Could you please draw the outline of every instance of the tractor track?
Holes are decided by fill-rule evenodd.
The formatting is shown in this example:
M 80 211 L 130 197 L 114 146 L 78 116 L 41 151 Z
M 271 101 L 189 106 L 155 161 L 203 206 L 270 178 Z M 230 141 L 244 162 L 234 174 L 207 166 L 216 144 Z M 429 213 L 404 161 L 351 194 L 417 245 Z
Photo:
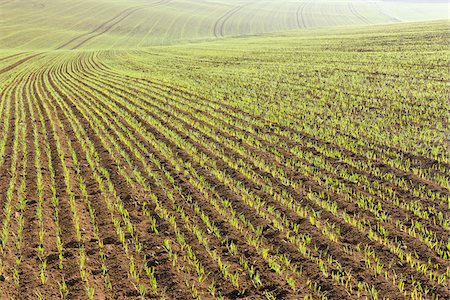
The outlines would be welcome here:
M 305 9 L 308 5 L 310 3 L 306 2 L 302 2 L 298 8 L 296 12 L 296 16 L 297 26 L 299 29 L 303 28 L 307 28 L 307 26 L 305 20 Z
M 226 12 L 215 22 L 214 27 L 214 35 L 216 38 L 220 37 L 224 37 L 224 33 L 223 31 L 225 23 L 234 15 L 246 6 L 247 6 L 253 3 L 254 2 L 249 2 L 249 3 L 238 6 L 231 9 Z
M 161 0 L 151 5 L 147 5 L 137 6 L 126 9 L 107 21 L 101 24 L 93 30 L 89 32 L 79 35 L 67 41 L 58 47 L 57 50 L 63 49 L 71 44 L 77 43 L 69 49 L 73 50 L 79 48 L 89 41 L 111 30 L 114 26 L 118 24 L 127 18 L 134 13 L 147 7 L 153 7 L 163 5 L 168 3 L 172 0 Z
M 359 13 L 354 6 L 354 4 L 353 3 L 349 3 L 349 7 L 350 11 L 353 15 L 364 23 L 367 24 L 371 24 L 371 21 L 364 16 Z
M 42 54 L 43 53 L 38 53 L 26 57 L 12 64 L 1 69 L 0 70 L 0 74 L 4 73 L 11 70 L 24 63 L 33 58 Z
M 11 58 L 16 57 L 22 54 L 27 53 L 25 52 L 21 52 L 19 53 L 18 53 L 4 57 L 0 58 L 0 61 L 3 61 Z

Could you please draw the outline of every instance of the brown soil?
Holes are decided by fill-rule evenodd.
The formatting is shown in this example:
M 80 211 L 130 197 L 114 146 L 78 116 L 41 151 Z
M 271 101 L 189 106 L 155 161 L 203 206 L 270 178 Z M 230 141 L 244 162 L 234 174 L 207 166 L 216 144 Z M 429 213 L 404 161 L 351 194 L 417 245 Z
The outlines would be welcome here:
M 408 231 L 397 226 L 400 221 L 406 226 L 419 221 L 440 240 L 445 241 L 448 232 L 432 218 L 423 218 L 391 201 L 387 188 L 393 188 L 401 201 L 421 201 L 423 207 L 434 207 L 448 217 L 449 209 L 428 196 L 423 199 L 368 170 L 361 170 L 320 151 L 320 147 L 337 150 L 346 158 L 368 162 L 366 156 L 299 130 L 295 126 L 284 127 L 250 115 L 240 108 L 203 97 L 184 88 L 122 76 L 85 55 L 61 65 L 54 65 L 30 75 L 18 75 L 0 93 L 1 99 L 10 102 L 10 111 L 5 105 L 2 117 L 9 118 L 10 126 L 0 125 L 0 129 L 6 133 L 5 161 L 0 167 L 0 190 L 6 191 L 11 181 L 25 178 L 27 205 L 23 213 L 25 226 L 21 251 L 15 251 L 18 227 L 16 209 L 19 185 L 15 186 L 12 199 L 13 217 L 9 225 L 10 237 L 2 257 L 5 268 L 0 277 L 0 297 L 30 299 L 40 293 L 45 299 L 59 298 L 63 283 L 67 285 L 67 299 L 88 299 L 88 289 L 93 289 L 95 299 L 137 299 L 140 285 L 147 289 L 145 299 L 190 299 L 198 294 L 205 300 L 221 294 L 227 299 L 263 299 L 268 291 L 278 299 L 299 299 L 310 293 L 315 298 L 325 295 L 332 299 L 355 299 L 358 295 L 358 283 L 370 286 L 360 293 L 368 297 L 371 286 L 378 291 L 378 298 L 407 299 L 393 280 L 394 273 L 404 278 L 406 291 L 412 291 L 412 277 L 433 294 L 448 298 L 448 280 L 440 284 L 401 258 L 389 245 L 397 245 L 417 262 L 436 264 L 433 272 L 444 274 L 449 261 Z M 27 164 L 22 168 L 23 154 L 18 156 L 16 174 L 12 174 L 15 114 L 23 104 L 26 122 Z M 449 191 L 435 183 L 392 167 L 384 161 L 372 161 L 384 173 L 408 179 L 408 185 L 447 195 Z M 40 282 L 39 234 L 37 173 L 42 173 L 44 200 L 42 204 L 45 235 L 42 245 L 45 253 L 47 283 Z M 348 180 L 324 167 L 310 164 L 309 156 L 327 161 L 331 167 L 363 176 L 370 182 L 378 181 L 382 187 L 373 194 L 362 185 Z M 106 31 L 134 11 L 120 14 L 90 33 L 70 40 L 63 47 L 76 41 L 81 44 Z M 400 153 L 416 167 L 429 168 L 439 163 L 420 156 L 409 155 L 396 148 L 389 148 L 376 153 Z M 390 217 L 381 221 L 377 213 L 357 201 L 362 197 L 380 203 Z M 383 267 L 383 272 L 377 275 L 364 256 L 364 249 L 371 248 Z M 39 140 L 41 168 L 36 168 L 33 124 L 37 126 Z M 382 225 L 389 233 L 384 240 L 376 241 L 368 232 Z M 17 257 L 22 257 L 18 286 L 13 282 L 11 273 Z M 262 279 L 258 285 L 244 268 L 244 261 L 248 262 Z M 152 290 L 145 268 L 154 268 L 157 284 L 156 291 Z M 0 71 L 9 71 L 39 54 L 22 59 Z M 366 222 L 357 226 L 342 218 L 344 214 Z M 340 190 L 326 185 L 326 177 L 340 183 Z M 222 35 L 221 25 L 238 9 L 226 13 L 217 30 Z M 58 235 L 63 245 L 61 265 L 57 246 Z M 335 241 L 324 233 L 325 229 L 339 233 Z M 224 270 L 224 264 L 231 275 L 238 274 L 238 286 Z M 296 147 L 309 155 L 302 157 L 290 151 Z M 321 196 L 322 202 L 309 199 L 309 192 Z M 335 203 L 337 214 L 322 203 Z M 199 279 L 197 266 L 204 269 L 204 280 Z M 54 188 L 58 202 L 56 206 L 51 201 Z M 335 278 L 351 273 L 346 282 Z M 6 195 L 1 194 L 0 203 L 5 208 Z M 291 289 L 289 278 L 295 280 L 296 290 Z M 301 137 L 302 143 L 294 142 L 290 137 Z M 311 166 L 310 172 L 302 169 L 301 165 Z M 157 234 L 152 228 L 151 220 L 155 220 Z M 303 253 L 300 246 L 304 244 L 307 250 Z M 76 236 L 79 225 L 82 236 Z M 134 278 L 131 267 L 137 270 Z

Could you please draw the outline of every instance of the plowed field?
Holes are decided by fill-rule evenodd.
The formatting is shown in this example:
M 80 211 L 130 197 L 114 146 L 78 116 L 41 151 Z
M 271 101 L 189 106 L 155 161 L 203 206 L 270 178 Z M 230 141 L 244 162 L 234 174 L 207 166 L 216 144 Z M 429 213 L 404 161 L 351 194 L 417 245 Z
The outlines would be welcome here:
M 450 299 L 450 246 L 449 79 L 448 22 L 433 22 L 296 33 L 206 42 L 186 46 L 158 47 L 135 50 L 60 50 L 6 54 L 0 57 L 0 221 L 0 299 L 134 299 L 140 297 L 147 299 L 237 299 Z M 110 29 L 109 22 L 98 29 L 69 43 L 73 46 Z M 225 13 L 214 34 L 222 36 L 222 25 L 237 9 Z M 110 21 L 126 17 L 130 10 Z

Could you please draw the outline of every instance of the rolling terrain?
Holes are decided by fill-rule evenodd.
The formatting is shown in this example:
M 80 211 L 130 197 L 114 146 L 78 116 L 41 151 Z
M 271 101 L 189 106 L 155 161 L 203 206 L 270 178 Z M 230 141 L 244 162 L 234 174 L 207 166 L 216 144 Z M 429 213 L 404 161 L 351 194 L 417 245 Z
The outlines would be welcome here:
M 404 22 L 443 18 L 446 3 L 436 0 L 428 6 L 420 1 L 205 1 L 72 1 L 0 1 L 0 191 L 0 299 L 439 299 L 450 299 L 450 116 L 448 105 L 450 90 L 449 20 Z
M 104 49 L 133 48 L 140 46 L 164 45 L 226 37 L 257 34 L 310 28 L 392 23 L 404 21 L 415 21 L 448 18 L 448 6 L 446 2 L 437 0 L 430 1 L 344 0 L 234 0 L 225 2 L 218 0 L 209 1 L 169 0 L 94 1 L 44 0 L 34 1 L 16 0 L 9 2 L 0 2 L 0 49 L 11 49 L 15 48 L 32 50 L 41 49 Z

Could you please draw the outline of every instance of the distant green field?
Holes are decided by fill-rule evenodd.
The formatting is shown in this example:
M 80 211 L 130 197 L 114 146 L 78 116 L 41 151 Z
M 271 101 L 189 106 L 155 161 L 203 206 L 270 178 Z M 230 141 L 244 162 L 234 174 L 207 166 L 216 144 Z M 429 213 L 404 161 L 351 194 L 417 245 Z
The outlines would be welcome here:
M 404 21 L 413 21 L 448 18 L 448 5 L 442 2 L 432 3 L 422 2 L 351 0 L 256 0 L 206 1 L 172 0 L 146 1 L 138 0 L 124 1 L 90 0 L 76 1 L 58 0 L 18 1 L 1 0 L 0 5 L 0 49 L 40 49 L 109 48 L 131 48 L 141 46 L 160 45 L 231 36 L 248 35 L 308 28 L 390 23 Z

